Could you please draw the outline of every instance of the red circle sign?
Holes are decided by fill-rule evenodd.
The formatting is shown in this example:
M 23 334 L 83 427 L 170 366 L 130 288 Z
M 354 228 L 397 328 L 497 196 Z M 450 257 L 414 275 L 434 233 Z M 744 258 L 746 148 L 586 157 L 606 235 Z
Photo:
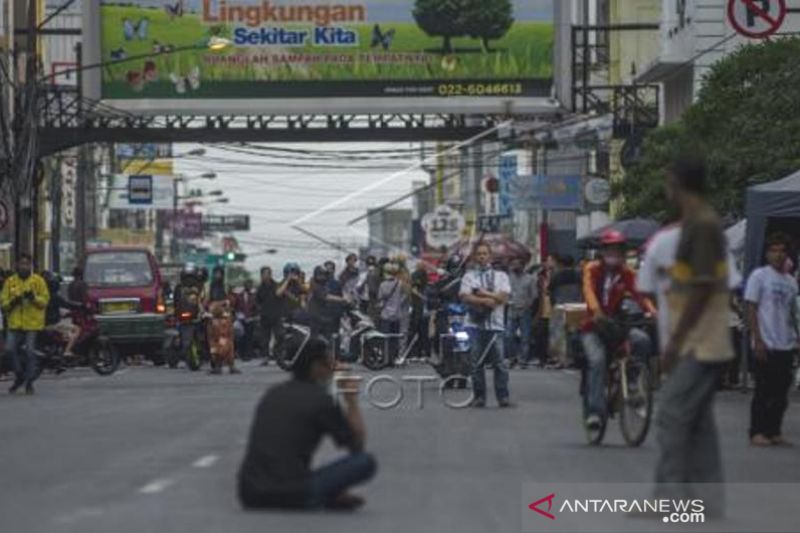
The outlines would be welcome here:
M 769 37 L 778 31 L 786 18 L 787 12 L 786 0 L 729 0 L 728 9 L 729 22 L 738 33 L 747 37 L 756 39 Z

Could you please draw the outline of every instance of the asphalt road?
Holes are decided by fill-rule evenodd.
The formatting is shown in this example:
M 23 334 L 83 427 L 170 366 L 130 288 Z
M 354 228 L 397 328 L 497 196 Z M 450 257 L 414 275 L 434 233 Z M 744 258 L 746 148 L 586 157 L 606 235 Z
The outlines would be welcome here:
M 586 447 L 578 422 L 577 377 L 567 371 L 513 370 L 511 385 L 516 409 L 463 410 L 447 408 L 438 396 L 435 383 L 424 384 L 424 407 L 419 409 L 416 383 L 407 383 L 403 401 L 395 409 L 380 409 L 364 399 L 370 448 L 380 462 L 378 477 L 360 492 L 368 498 L 368 507 L 351 516 L 327 513 L 250 513 L 241 511 L 235 497 L 235 472 L 241 459 L 253 406 L 266 387 L 287 377 L 281 370 L 247 365 L 242 375 L 220 377 L 149 367 L 127 368 L 107 379 L 82 371 L 41 379 L 34 397 L 0 395 L 0 530 L 11 532 L 46 532 L 105 533 L 261 531 L 499 532 L 520 531 L 520 504 L 523 484 L 531 482 L 650 482 L 657 448 L 652 437 L 638 450 L 623 446 L 617 424 L 611 424 L 605 447 Z M 800 482 L 800 455 L 796 449 L 751 449 L 746 442 L 749 397 L 735 391 L 720 394 L 717 406 L 727 480 L 733 482 Z M 800 443 L 800 407 L 795 396 L 786 423 L 786 436 Z M 396 398 L 396 387 L 386 380 L 373 385 L 371 403 Z M 424 365 L 391 371 L 392 377 L 433 375 Z M 321 460 L 332 457 L 336 451 L 326 445 Z

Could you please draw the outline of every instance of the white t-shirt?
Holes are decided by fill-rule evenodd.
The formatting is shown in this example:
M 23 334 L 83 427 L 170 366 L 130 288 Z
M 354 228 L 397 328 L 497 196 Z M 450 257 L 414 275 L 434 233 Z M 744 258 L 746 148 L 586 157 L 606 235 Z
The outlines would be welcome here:
M 745 300 L 758 306 L 758 320 L 762 338 L 768 349 L 786 351 L 796 349 L 798 340 L 794 320 L 794 309 L 798 292 L 798 284 L 791 275 L 782 273 L 769 266 L 765 266 L 755 270 L 748 279 L 744 296 Z
M 505 272 L 489 269 L 485 271 L 475 269 L 469 271 L 463 276 L 459 293 L 462 295 L 472 294 L 474 289 L 484 289 L 491 292 L 505 293 L 510 295 L 511 291 L 510 282 L 508 276 Z M 493 311 L 489 320 L 481 324 L 473 324 L 469 312 L 465 321 L 466 327 L 473 327 L 486 330 L 499 331 L 504 331 L 505 306 L 497 306 Z
M 676 225 L 665 228 L 655 235 L 648 246 L 637 276 L 637 288 L 640 293 L 655 294 L 658 311 L 657 321 L 660 345 L 663 351 L 669 339 L 669 309 L 667 296 L 671 286 L 669 272 L 674 265 L 681 234 L 681 225 Z M 736 266 L 732 255 L 728 251 L 728 270 L 729 274 L 728 283 L 730 289 L 737 289 L 742 284 L 742 277 Z

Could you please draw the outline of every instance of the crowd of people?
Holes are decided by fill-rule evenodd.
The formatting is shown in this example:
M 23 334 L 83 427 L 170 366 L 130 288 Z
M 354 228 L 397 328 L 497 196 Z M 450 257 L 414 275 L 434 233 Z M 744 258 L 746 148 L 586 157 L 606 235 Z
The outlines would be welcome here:
M 635 301 L 642 313 L 658 321 L 653 333 L 635 327 L 626 332 L 632 356 L 645 361 L 660 353 L 662 370 L 670 375 L 661 389 L 657 428 L 661 452 L 656 477 L 662 487 L 675 482 L 722 480 L 712 407 L 715 392 L 739 373 L 741 328 L 746 327 L 750 337 L 748 368 L 756 380 L 750 415 L 750 439 L 753 446 L 787 445 L 781 430 L 798 351 L 798 284 L 790 237 L 781 233 L 768 234 L 763 265 L 743 280 L 727 247 L 719 218 L 708 203 L 705 165 L 690 159 L 678 161 L 669 169 L 667 183 L 670 196 L 683 215 L 679 222 L 659 232 L 647 245 L 636 269 L 629 266 L 631 251 L 625 235 L 610 229 L 602 234 L 596 256 L 577 263 L 571 256 L 549 256 L 544 264 L 529 268 L 523 257 L 497 261 L 488 242 L 477 242 L 467 258 L 454 253 L 435 265 L 419 260 L 412 266 L 406 257 L 366 257 L 362 269 L 357 255 L 349 254 L 340 273 L 334 261 L 326 261 L 307 276 L 297 263 L 287 263 L 278 280 L 269 266 L 261 269 L 258 287 L 251 280 L 236 288 L 228 286 L 222 266 L 209 275 L 188 265 L 175 289 L 167 288 L 179 314 L 186 300 L 211 311 L 207 339 L 216 374 L 225 367 L 237 374 L 236 358 L 262 357 L 267 365 L 281 341 L 287 321 L 303 321 L 311 327 L 311 341 L 297 348 L 300 357 L 292 369 L 294 380 L 270 390 L 259 405 L 239 483 L 240 498 L 246 507 L 356 507 L 364 502 L 345 490 L 373 476 L 376 466 L 374 458 L 364 452 L 365 433 L 355 391 L 346 392 L 344 412 L 318 385 L 327 385 L 338 364 L 333 355 L 344 315 L 355 308 L 367 315 L 389 340 L 391 363 L 406 359 L 406 355 L 439 362 L 448 325 L 445 309 L 456 303 L 466 308 L 464 322 L 471 343 L 470 366 L 474 408 L 487 406 L 486 367 L 494 371 L 494 392 L 499 408 L 511 407 L 509 367 L 558 366 L 549 356 L 549 329 L 555 306 L 569 302 L 585 302 L 586 316 L 578 334 L 586 369 L 586 428 L 598 429 L 607 407 L 604 396 L 609 344 L 604 340 L 626 301 Z M 88 289 L 78 268 L 64 297 L 59 276 L 35 273 L 30 256 L 21 255 L 13 273 L 2 272 L 0 298 L 5 344 L 15 378 L 9 392 L 16 393 L 22 386 L 31 395 L 37 373 L 34 351 L 37 335 L 48 327 L 66 337 L 65 355 L 69 356 L 80 331 L 62 311 L 89 312 Z M 312 473 L 309 458 L 325 433 L 352 452 L 347 458 Z

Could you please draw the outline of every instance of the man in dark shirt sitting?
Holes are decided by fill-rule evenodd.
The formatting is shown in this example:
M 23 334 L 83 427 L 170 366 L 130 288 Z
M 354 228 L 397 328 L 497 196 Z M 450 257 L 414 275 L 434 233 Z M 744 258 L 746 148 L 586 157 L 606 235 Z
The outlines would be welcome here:
M 363 451 L 365 442 L 365 428 L 358 402 L 358 387 L 354 380 L 338 380 L 337 384 L 345 403 L 345 410 L 340 409 L 325 387 L 333 379 L 335 363 L 329 354 L 328 346 L 323 340 L 314 338 L 308 341 L 303 347 L 293 370 L 294 379 L 270 388 L 258 404 L 250 434 L 246 455 L 238 475 L 238 488 L 240 501 L 245 508 L 281 508 L 308 509 L 325 508 L 353 510 L 363 505 L 364 499 L 347 493 L 349 489 L 372 478 L 376 469 L 375 458 Z M 311 470 L 312 458 L 322 439 L 329 434 L 339 447 L 348 448 L 349 455 L 317 470 Z

